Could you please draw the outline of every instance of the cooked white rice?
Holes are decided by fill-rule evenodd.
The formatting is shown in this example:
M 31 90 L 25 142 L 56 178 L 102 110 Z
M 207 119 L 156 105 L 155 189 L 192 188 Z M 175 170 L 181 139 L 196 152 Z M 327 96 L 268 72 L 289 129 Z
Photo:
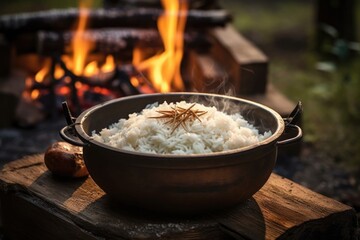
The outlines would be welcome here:
M 161 104 L 155 103 L 148 106 L 140 113 L 136 113 L 130 114 L 128 119 L 122 119 L 106 128 L 102 129 L 99 134 L 93 132 L 92 136 L 96 140 L 102 143 L 121 149 L 139 152 L 165 154 L 197 154 L 219 152 L 239 148 L 257 143 L 267 138 L 273 134 L 269 131 L 261 135 L 256 128 L 250 124 L 239 114 L 229 115 L 223 112 L 219 111 L 214 107 L 207 107 L 201 104 L 197 104 L 191 109 L 196 110 L 206 111 L 207 113 L 199 117 L 202 120 L 186 121 L 186 130 L 181 125 L 173 131 L 174 125 L 164 123 L 169 119 L 158 119 L 152 117 L 159 116 L 158 110 L 169 110 L 176 107 L 189 108 L 193 103 L 183 102 L 171 103 L 165 102 Z

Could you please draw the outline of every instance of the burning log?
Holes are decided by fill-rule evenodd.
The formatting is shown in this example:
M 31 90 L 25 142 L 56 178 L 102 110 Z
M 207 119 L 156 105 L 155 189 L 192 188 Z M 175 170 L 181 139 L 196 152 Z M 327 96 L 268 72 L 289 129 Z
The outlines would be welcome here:
M 132 51 L 133 47 L 136 46 L 158 48 L 162 48 L 163 44 L 158 31 L 151 29 L 133 29 L 125 28 L 123 29 L 106 29 L 88 30 L 84 32 L 83 38 L 85 41 L 89 41 L 95 44 L 95 50 L 100 50 L 103 52 L 109 52 L 114 53 L 125 50 Z M 14 41 L 18 53 L 24 53 L 35 52 L 39 54 L 46 55 L 53 54 L 54 52 L 63 53 L 64 49 L 64 46 L 69 46 L 73 39 L 75 32 L 71 31 L 64 32 L 44 31 L 40 31 L 35 34 L 31 33 L 19 35 Z M 211 45 L 210 39 L 204 34 L 192 32 L 187 32 L 184 37 L 185 45 L 186 48 L 193 48 L 199 50 L 208 50 Z
M 108 8 L 119 7 L 150 7 L 155 8 L 153 7 L 159 8 L 162 6 L 160 0 L 104 0 L 104 7 Z M 218 7 L 218 1 L 216 0 L 191 0 L 193 1 L 189 1 L 189 9 L 213 9 Z
M 26 13 L 10 15 L 5 15 L 0 17 L 0 31 L 10 36 L 22 32 L 31 32 L 41 30 L 58 31 L 71 29 L 79 17 L 80 13 L 80 9 L 71 8 L 69 9 L 57 9 L 46 11 L 42 11 L 31 13 Z M 95 9 L 89 10 L 89 28 L 118 27 L 152 28 L 157 28 L 157 18 L 165 13 L 165 11 L 161 9 L 151 8 L 135 8 L 133 9 Z M 224 26 L 231 21 L 231 17 L 227 11 L 223 10 L 189 10 L 189 11 L 176 13 L 180 16 L 184 14 L 187 14 L 187 28 L 209 28 L 219 26 Z
M 51 63 L 50 72 L 46 73 L 44 80 L 33 81 L 27 85 L 26 90 L 27 94 L 44 106 L 47 105 L 47 109 L 52 110 L 51 116 L 56 116 L 57 103 L 59 98 L 68 98 L 74 111 L 79 115 L 83 109 L 90 107 L 100 102 L 113 99 L 117 97 L 134 95 L 144 93 L 154 93 L 155 91 L 152 85 L 147 79 L 143 77 L 141 73 L 131 65 L 124 65 L 117 67 L 112 72 L 98 72 L 91 76 L 77 75 L 67 67 L 64 61 L 58 56 L 53 58 Z M 59 65 L 63 72 L 62 76 L 56 77 L 55 65 Z M 136 78 L 136 84 L 133 84 L 132 77 Z M 35 90 L 38 94 L 34 98 L 32 97 Z

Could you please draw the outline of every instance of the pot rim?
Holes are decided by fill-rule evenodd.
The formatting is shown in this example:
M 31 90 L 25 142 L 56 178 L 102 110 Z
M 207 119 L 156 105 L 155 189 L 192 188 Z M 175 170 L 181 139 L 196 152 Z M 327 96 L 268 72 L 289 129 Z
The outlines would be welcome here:
M 255 149 L 259 151 L 259 147 L 266 147 L 275 143 L 277 139 L 281 136 L 285 128 L 285 123 L 282 117 L 274 110 L 262 104 L 249 100 L 237 97 L 216 94 L 204 93 L 182 92 L 172 92 L 168 93 L 163 93 L 145 94 L 128 96 L 110 100 L 92 107 L 84 111 L 76 119 L 75 124 L 75 129 L 78 136 L 84 143 L 84 146 L 91 146 L 91 144 L 113 151 L 132 155 L 136 156 L 147 157 L 182 159 L 187 158 L 204 158 L 224 156 L 235 154 L 253 152 Z M 165 95 L 191 96 L 218 97 L 239 102 L 244 102 L 263 109 L 270 113 L 277 120 L 277 129 L 270 137 L 257 143 L 247 146 L 235 149 L 212 153 L 192 154 L 166 154 L 148 153 L 125 150 L 110 146 L 95 140 L 85 132 L 82 125 L 86 118 L 87 118 L 96 110 L 104 106 L 110 105 L 116 102 L 122 101 L 135 100 L 141 98 L 146 98 L 154 96 L 167 96 Z

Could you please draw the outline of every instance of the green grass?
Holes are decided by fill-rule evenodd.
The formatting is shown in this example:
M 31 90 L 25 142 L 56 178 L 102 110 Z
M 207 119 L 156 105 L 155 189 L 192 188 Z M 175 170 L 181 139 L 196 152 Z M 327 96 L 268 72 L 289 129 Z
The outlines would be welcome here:
M 254 1 L 253 2 L 249 1 L 221 0 L 221 5 L 232 13 L 234 17 L 234 24 L 240 31 L 256 34 L 261 40 L 262 44 L 268 44 L 271 42 L 271 38 L 276 31 L 288 31 L 292 29 L 296 29 L 303 28 L 303 26 L 309 26 L 312 20 L 311 18 L 313 13 L 311 9 L 309 9 L 308 5 L 297 2 L 291 1 L 286 2 L 282 1 L 269 2 L 263 1 L 258 2 Z

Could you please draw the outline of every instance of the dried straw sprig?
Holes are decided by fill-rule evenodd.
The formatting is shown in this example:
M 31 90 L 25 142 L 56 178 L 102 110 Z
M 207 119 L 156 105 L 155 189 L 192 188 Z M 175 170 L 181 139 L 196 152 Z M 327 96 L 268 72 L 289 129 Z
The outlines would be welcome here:
M 193 110 L 193 107 L 197 104 L 195 103 L 188 108 L 184 108 L 176 106 L 175 107 L 171 107 L 171 110 L 161 110 L 155 111 L 161 115 L 152 117 L 149 118 L 163 119 L 167 119 L 169 120 L 164 123 L 173 125 L 172 131 L 171 134 L 181 125 L 187 132 L 188 130 L 185 123 L 191 121 L 197 120 L 201 122 L 201 120 L 199 117 L 207 113 L 207 111 L 195 110 Z

